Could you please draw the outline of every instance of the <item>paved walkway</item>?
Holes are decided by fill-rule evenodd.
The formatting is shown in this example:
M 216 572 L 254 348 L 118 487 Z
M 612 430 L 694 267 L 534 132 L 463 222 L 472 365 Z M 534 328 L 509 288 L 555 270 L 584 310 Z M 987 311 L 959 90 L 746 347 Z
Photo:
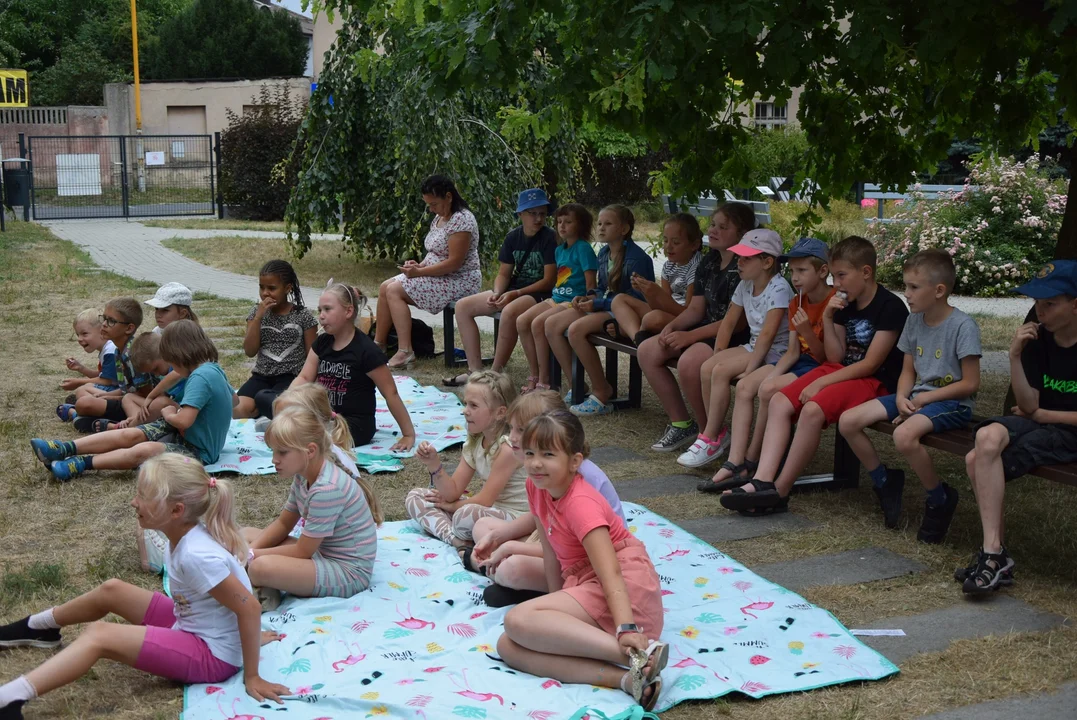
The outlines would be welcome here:
M 162 241 L 175 238 L 203 238 L 227 235 L 284 239 L 283 233 L 259 231 L 201 230 L 148 227 L 139 223 L 120 220 L 43 221 L 57 237 L 72 242 L 86 250 L 99 267 L 127 276 L 156 283 L 179 282 L 196 291 L 211 293 L 225 298 L 256 301 L 258 297 L 258 278 L 206 266 L 163 246 Z M 442 314 L 433 315 L 412 307 L 412 315 L 433 327 L 442 327 Z M 321 288 L 302 287 L 304 302 L 309 307 L 316 307 Z M 479 318 L 479 328 L 487 332 L 493 332 L 492 318 Z M 376 311 L 377 296 L 369 298 L 370 309 Z M 314 239 L 333 240 L 340 236 L 320 235 Z

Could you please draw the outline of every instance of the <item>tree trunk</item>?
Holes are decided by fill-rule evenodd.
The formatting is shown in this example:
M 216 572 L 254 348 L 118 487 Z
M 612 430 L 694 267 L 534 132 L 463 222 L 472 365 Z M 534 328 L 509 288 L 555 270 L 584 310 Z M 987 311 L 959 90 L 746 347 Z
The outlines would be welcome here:
M 1077 258 L 1077 183 L 1074 178 L 1077 173 L 1077 165 L 1071 171 L 1071 177 L 1068 188 L 1067 203 L 1065 212 L 1054 253 L 1054 258 Z

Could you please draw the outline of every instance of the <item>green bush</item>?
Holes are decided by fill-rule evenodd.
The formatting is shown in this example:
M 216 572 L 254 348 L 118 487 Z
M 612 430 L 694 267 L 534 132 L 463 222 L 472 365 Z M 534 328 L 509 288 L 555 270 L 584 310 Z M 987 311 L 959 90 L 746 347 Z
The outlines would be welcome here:
M 829 209 L 815 208 L 814 217 L 805 215 L 809 207 L 807 203 L 799 201 L 779 202 L 771 202 L 770 206 L 771 222 L 768 226 L 781 236 L 787 247 L 792 245 L 798 238 L 805 236 L 816 237 L 831 246 L 850 235 L 866 235 L 867 225 L 859 206 L 851 202 L 840 200 L 830 201 Z
M 796 126 L 787 126 L 770 129 L 758 128 L 750 135 L 749 141 L 741 145 L 727 157 L 718 159 L 722 162 L 720 170 L 714 175 L 714 187 L 720 189 L 752 188 L 769 185 L 770 177 L 791 177 L 804 170 L 805 159 L 808 152 L 808 142 L 805 133 Z
M 221 136 L 221 193 L 232 217 L 251 220 L 282 220 L 297 176 L 298 156 L 293 154 L 306 106 L 302 99 L 292 100 L 287 87 L 272 91 L 264 87 L 252 103 L 256 108 L 241 115 L 227 109 L 228 126 Z
M 933 200 L 924 199 L 913 186 L 911 200 L 902 204 L 894 215 L 894 222 L 873 224 L 870 235 L 879 251 L 880 280 L 900 285 L 902 264 L 907 257 L 925 248 L 941 248 L 950 252 L 958 269 L 956 292 L 984 296 L 1006 295 L 1051 258 L 1066 205 L 1065 180 L 1057 180 L 1054 161 L 1039 162 L 1034 156 L 1022 164 L 1011 158 L 978 158 L 968 164 L 970 175 L 964 190 Z

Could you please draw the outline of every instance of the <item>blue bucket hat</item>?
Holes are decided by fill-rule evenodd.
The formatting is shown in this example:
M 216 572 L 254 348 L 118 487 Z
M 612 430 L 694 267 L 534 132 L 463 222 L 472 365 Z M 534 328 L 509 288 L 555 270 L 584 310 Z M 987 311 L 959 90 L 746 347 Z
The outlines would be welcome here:
M 1047 299 L 1063 295 L 1077 297 L 1077 261 L 1065 259 L 1058 259 L 1049 262 L 1037 272 L 1034 278 L 1025 284 L 1013 289 L 1013 292 L 1021 294 L 1034 299 Z
M 781 256 L 780 260 L 784 262 L 794 258 L 815 257 L 820 259 L 825 263 L 829 263 L 829 251 L 827 245 L 822 241 L 818 239 L 810 237 L 802 237 L 795 244 L 788 253 Z
M 532 188 L 523 191 L 519 194 L 517 207 L 515 212 L 520 213 L 525 211 L 543 206 L 547 207 L 551 214 L 554 209 L 547 196 L 544 190 L 537 188 Z

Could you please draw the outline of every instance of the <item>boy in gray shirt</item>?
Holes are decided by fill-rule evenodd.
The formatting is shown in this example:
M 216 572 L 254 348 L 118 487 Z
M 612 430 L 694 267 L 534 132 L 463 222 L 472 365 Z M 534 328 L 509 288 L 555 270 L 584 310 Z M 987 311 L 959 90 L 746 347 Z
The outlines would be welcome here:
M 872 400 L 844 413 L 839 420 L 839 430 L 871 475 L 887 528 L 897 527 L 900 517 L 905 476 L 903 471 L 887 469 L 882 463 L 864 429 L 885 419 L 898 425 L 893 434 L 895 446 L 920 479 L 927 493 L 924 517 L 917 537 L 921 542 L 940 543 L 945 537 L 958 503 L 958 492 L 939 479 L 921 439 L 925 434 L 964 427 L 970 420 L 980 381 L 981 338 L 978 326 L 972 318 L 947 303 L 956 279 L 956 270 L 948 252 L 933 249 L 921 251 L 904 263 L 905 296 L 911 312 L 896 346 L 906 355 L 896 394 Z

